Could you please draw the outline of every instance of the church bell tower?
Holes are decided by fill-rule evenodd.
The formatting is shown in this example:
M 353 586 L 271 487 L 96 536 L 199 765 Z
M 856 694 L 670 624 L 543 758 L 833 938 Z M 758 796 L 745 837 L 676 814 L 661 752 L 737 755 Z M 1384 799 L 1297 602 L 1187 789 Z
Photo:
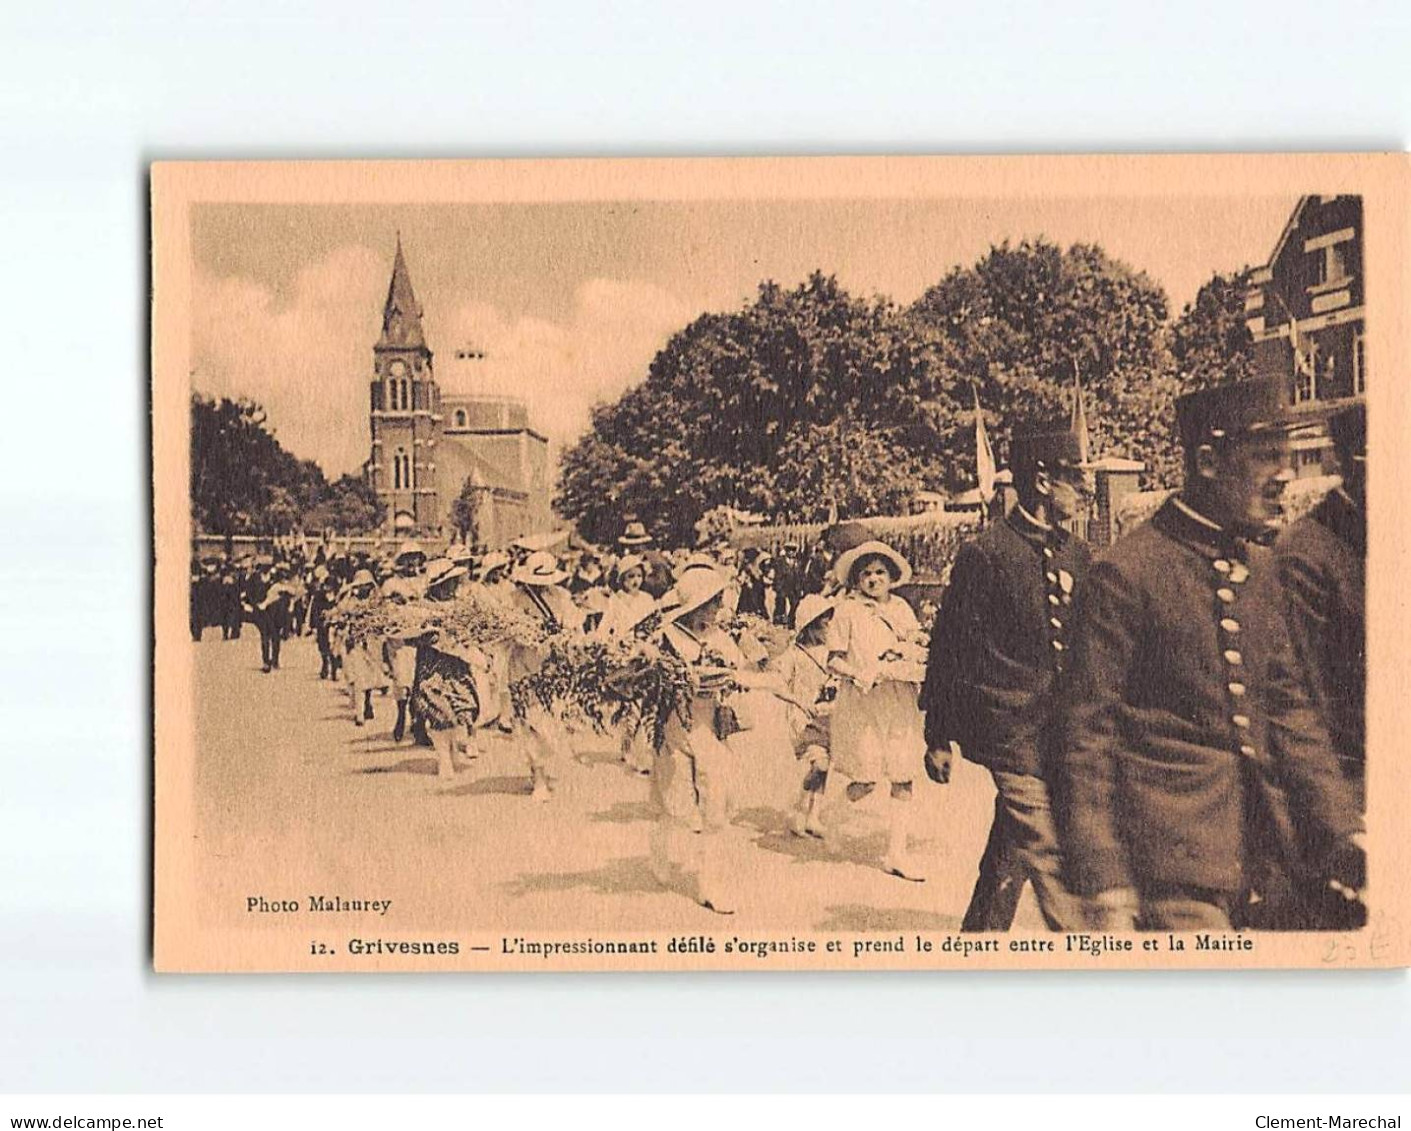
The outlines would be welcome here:
M 432 369 L 432 352 L 426 345 L 422 325 L 422 310 L 415 297 L 398 232 L 395 256 L 383 317 L 381 336 L 374 347 L 374 367 L 370 387 L 371 458 L 368 465 L 371 485 L 387 506 L 386 527 L 393 534 L 432 534 L 441 524 L 436 485 L 435 444 L 441 421 L 440 394 Z

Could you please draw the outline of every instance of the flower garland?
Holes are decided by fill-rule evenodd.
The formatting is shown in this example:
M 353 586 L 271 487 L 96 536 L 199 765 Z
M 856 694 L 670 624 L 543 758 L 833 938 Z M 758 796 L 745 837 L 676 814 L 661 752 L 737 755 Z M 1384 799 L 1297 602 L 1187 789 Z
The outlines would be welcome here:
M 523 719 L 534 704 L 567 720 L 584 722 L 602 734 L 621 724 L 631 726 L 634 731 L 646 725 L 651 744 L 659 749 L 668 720 L 673 714 L 683 719 L 695 687 L 685 662 L 647 641 L 603 641 L 561 635 L 550 639 L 548 653 L 539 669 L 509 686 L 515 717 Z

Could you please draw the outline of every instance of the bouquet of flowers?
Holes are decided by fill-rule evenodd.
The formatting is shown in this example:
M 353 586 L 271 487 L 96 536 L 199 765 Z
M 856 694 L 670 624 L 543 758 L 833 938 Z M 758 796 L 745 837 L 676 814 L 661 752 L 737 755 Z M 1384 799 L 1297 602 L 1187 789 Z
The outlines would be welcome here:
M 568 721 L 584 722 L 600 733 L 625 723 L 635 730 L 646 725 L 652 746 L 659 748 L 667 722 L 673 714 L 683 719 L 690 700 L 697 688 L 684 661 L 646 641 L 606 641 L 564 636 L 550 639 L 548 654 L 538 671 L 511 684 L 510 693 L 516 717 L 522 718 L 534 703 Z
M 346 597 L 327 612 L 327 621 L 331 634 L 346 636 L 356 647 L 370 639 L 396 634 L 398 618 L 395 614 L 395 608 L 375 591 L 367 598 Z
M 437 638 L 455 644 L 479 648 L 499 644 L 516 644 L 532 647 L 541 647 L 548 638 L 537 618 L 509 608 L 491 598 L 469 591 L 447 601 L 417 601 L 398 607 L 396 615 L 403 638 L 409 640 L 435 633 Z

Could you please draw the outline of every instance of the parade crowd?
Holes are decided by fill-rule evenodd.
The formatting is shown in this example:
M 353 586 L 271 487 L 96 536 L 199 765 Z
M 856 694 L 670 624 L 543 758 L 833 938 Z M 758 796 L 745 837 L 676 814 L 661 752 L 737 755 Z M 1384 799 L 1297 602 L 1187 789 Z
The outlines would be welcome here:
M 1280 525 L 1280 494 L 1292 475 L 1289 433 L 1296 423 L 1285 382 L 1258 379 L 1187 394 L 1176 404 L 1186 483 L 1148 521 L 1098 553 L 1069 531 L 1090 503 L 1091 474 L 1067 429 L 1016 431 L 1009 454 L 1015 500 L 960 546 L 940 591 L 917 586 L 907 556 L 857 522 L 833 526 L 817 544 L 740 552 L 721 541 L 692 550 L 658 548 L 643 523 L 627 522 L 616 548 L 559 555 L 530 541 L 496 552 L 453 544 L 434 553 L 409 540 L 388 557 L 324 547 L 193 562 L 190 631 L 237 639 L 247 624 L 260 634 L 263 671 L 278 671 L 282 640 L 306 632 L 317 640 L 321 679 L 343 684 L 351 726 L 364 727 L 384 694 L 395 706 L 394 739 L 431 747 L 442 779 L 473 772 L 487 737 L 510 736 L 522 751 L 534 801 L 549 802 L 583 732 L 612 735 L 626 773 L 647 778 L 656 813 L 649 858 L 658 883 L 724 915 L 741 872 L 722 835 L 745 806 L 751 759 L 790 760 L 798 781 L 789 824 L 794 836 L 827 839 L 823 795 L 877 806 L 887 829 L 876 867 L 905 884 L 927 880 L 912 850 L 915 790 L 947 785 L 957 756 L 984 767 L 995 781 L 995 812 L 962 929 L 1008 931 L 1026 884 L 1051 930 L 1345 929 L 1365 923 L 1365 409 L 1355 405 L 1330 416 L 1342 482 L 1308 516 Z

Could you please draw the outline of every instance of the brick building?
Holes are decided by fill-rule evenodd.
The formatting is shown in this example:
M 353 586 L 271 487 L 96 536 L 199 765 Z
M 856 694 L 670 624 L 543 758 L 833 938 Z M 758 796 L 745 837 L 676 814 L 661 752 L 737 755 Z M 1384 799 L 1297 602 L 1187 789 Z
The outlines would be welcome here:
M 554 522 L 550 506 L 550 470 L 547 438 L 533 429 L 524 401 L 512 397 L 443 393 L 434 374 L 433 353 L 424 338 L 421 307 L 416 299 L 399 238 L 379 338 L 375 346 L 369 405 L 371 455 L 364 468 L 368 481 L 387 505 L 387 534 L 447 538 L 453 533 L 451 506 L 468 480 L 476 490 L 478 539 L 489 546 L 503 546 L 519 536 L 551 530 Z M 452 380 L 468 385 L 467 371 L 480 355 L 471 349 L 453 354 Z
M 1246 298 L 1246 322 L 1252 335 L 1255 370 L 1261 375 L 1295 375 L 1295 400 L 1308 406 L 1363 397 L 1366 390 L 1364 256 L 1361 196 L 1309 196 L 1299 199 L 1266 265 L 1253 272 Z M 1314 426 L 1294 437 L 1299 476 L 1315 476 L 1333 470 L 1329 441 L 1322 427 Z

